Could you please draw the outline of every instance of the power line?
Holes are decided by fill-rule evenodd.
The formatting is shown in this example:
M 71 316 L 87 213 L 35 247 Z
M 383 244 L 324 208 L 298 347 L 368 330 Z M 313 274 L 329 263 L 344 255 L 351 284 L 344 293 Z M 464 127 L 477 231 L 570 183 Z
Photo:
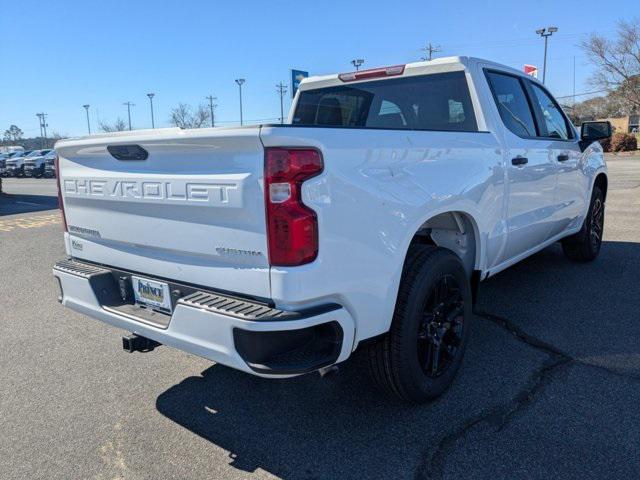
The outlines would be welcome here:
M 285 95 L 287 91 L 287 86 L 282 83 L 284 82 L 280 82 L 280 83 L 276 85 L 276 90 L 280 97 L 280 111 L 281 109 L 280 123 L 283 124 L 284 122 L 284 102 L 283 100 Z
M 585 92 L 571 95 L 559 96 L 554 97 L 557 99 L 571 98 L 572 97 L 585 96 L 600 93 L 608 92 L 610 90 L 604 89 L 600 90 L 598 90 L 589 92 Z
M 205 97 L 205 98 L 209 100 L 210 111 L 211 119 L 211 127 L 215 127 L 214 114 L 214 109 L 219 105 L 212 103 L 218 98 L 211 95 L 210 95 Z
M 47 126 L 46 120 L 47 114 L 43 112 L 35 114 L 39 119 L 41 130 L 41 148 L 44 148 L 47 138 L 46 128 Z
M 505 47 L 513 47 L 531 45 L 537 45 L 540 41 L 530 39 L 530 37 L 517 37 L 510 39 L 506 39 L 483 41 L 477 41 L 466 43 L 457 43 L 451 44 L 447 43 L 447 48 L 450 50 L 454 48 L 473 46 L 473 47 L 478 46 L 498 48 Z M 593 32 L 574 32 L 572 33 L 561 33 L 554 42 L 574 41 L 575 38 L 591 34 Z M 603 34 L 614 32 L 616 30 L 602 30 L 598 33 Z
M 434 46 L 430 41 L 427 46 L 422 48 L 421 50 L 426 53 L 426 54 L 427 55 L 420 58 L 424 61 L 431 61 L 434 53 L 440 52 L 442 51 L 441 46 Z
M 130 132 L 132 130 L 131 119 L 131 115 L 130 110 L 131 106 L 135 106 L 135 104 L 134 104 L 129 101 L 126 102 L 122 104 L 127 106 L 128 116 L 128 124 Z

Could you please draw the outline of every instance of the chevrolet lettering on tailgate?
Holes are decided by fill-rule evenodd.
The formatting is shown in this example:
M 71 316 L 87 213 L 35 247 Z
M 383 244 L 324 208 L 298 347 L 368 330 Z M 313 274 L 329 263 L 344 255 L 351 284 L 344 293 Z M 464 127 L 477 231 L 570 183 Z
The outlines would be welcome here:
M 233 207 L 241 207 L 241 196 L 237 183 L 218 183 L 181 181 L 133 181 L 89 179 L 83 178 L 65 178 L 63 182 L 63 189 L 66 196 L 101 197 L 105 199 L 118 200 L 159 201 L 182 203 L 209 204 L 218 206 Z

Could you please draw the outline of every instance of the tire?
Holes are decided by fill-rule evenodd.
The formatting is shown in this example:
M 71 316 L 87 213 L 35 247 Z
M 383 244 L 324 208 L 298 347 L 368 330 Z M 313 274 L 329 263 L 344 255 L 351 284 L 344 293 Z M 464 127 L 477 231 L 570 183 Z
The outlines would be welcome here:
M 461 364 L 469 335 L 472 317 L 472 295 L 468 276 L 460 259 L 452 251 L 427 245 L 411 246 L 406 259 L 395 309 L 390 329 L 385 336 L 368 346 L 368 357 L 370 370 L 373 380 L 378 386 L 404 400 L 415 403 L 423 403 L 442 395 L 451 384 Z
M 599 187 L 595 186 L 592 193 L 591 200 L 587 215 L 583 223 L 581 230 L 576 234 L 562 240 L 562 245 L 565 256 L 574 261 L 585 262 L 593 261 L 598 255 L 601 248 L 604 225 L 605 205 L 603 192 Z

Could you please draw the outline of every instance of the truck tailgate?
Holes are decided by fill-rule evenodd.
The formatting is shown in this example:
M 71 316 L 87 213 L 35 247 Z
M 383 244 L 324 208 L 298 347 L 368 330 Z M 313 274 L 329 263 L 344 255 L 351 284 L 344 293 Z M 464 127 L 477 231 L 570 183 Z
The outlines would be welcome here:
M 120 133 L 59 142 L 55 147 L 59 156 L 60 182 L 68 229 L 67 250 L 74 257 L 149 275 L 269 299 L 270 290 L 263 188 L 263 149 L 257 128 L 185 130 L 169 129 Z M 146 159 L 118 159 L 107 149 L 124 145 L 137 145 L 149 153 Z

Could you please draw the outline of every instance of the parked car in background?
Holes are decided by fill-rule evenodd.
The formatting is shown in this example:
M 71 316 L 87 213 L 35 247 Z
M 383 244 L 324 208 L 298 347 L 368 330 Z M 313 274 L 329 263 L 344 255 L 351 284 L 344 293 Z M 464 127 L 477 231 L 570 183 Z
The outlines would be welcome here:
M 53 161 L 55 158 L 55 150 L 41 150 L 39 155 L 31 157 L 25 158 L 24 163 L 23 173 L 25 177 L 40 177 L 44 176 L 45 170 L 46 161 L 49 160 Z
M 56 178 L 56 168 L 55 166 L 56 162 L 57 154 L 53 151 L 45 157 L 44 176 L 46 178 Z
M 38 154 L 39 150 L 33 151 L 22 151 L 14 152 L 11 157 L 7 158 L 5 161 L 5 176 L 16 177 L 22 175 L 23 171 L 23 164 L 25 159 L 31 155 Z
M 4 154 L 8 154 L 16 152 L 23 152 L 25 151 L 24 147 L 20 146 L 1 146 L 0 149 L 0 153 Z
M 4 175 L 6 171 L 6 160 L 16 157 L 24 155 L 24 152 L 20 151 L 17 151 L 13 152 L 4 152 L 0 153 L 0 176 L 4 176 Z

